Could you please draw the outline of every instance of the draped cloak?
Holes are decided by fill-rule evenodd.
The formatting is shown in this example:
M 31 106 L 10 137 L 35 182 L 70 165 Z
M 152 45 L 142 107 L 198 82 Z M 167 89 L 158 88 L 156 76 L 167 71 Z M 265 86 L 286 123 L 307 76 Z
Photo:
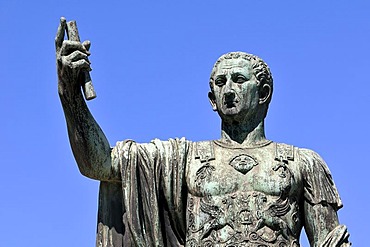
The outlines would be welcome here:
M 184 246 L 186 237 L 186 205 L 187 201 L 186 174 L 186 164 L 191 163 L 192 142 L 183 139 L 155 140 L 146 144 L 138 144 L 132 141 L 118 142 L 111 152 L 112 164 L 112 175 L 110 181 L 104 181 L 100 182 L 96 247 L 146 246 Z M 303 183 L 303 198 L 312 204 L 324 203 L 329 204 L 336 210 L 343 206 L 329 171 L 324 161 L 313 151 L 306 149 L 299 149 L 300 167 Z M 332 247 L 339 246 L 348 246 L 348 232 L 344 225 L 340 225 L 329 234 L 322 246 Z
M 185 242 L 186 212 L 186 201 L 187 193 L 185 183 L 185 168 L 187 154 L 191 143 L 183 139 L 171 139 L 166 142 L 155 140 L 147 144 L 137 144 L 132 141 L 118 142 L 112 151 L 112 173 L 115 178 L 122 177 L 115 182 L 101 182 L 99 195 L 98 224 L 96 246 L 101 247 L 136 246 L 183 246 Z

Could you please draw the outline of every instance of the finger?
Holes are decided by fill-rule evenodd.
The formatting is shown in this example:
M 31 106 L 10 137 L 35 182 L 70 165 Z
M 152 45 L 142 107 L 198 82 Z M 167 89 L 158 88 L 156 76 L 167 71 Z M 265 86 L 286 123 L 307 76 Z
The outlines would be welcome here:
M 90 63 L 88 59 L 88 56 L 84 53 L 83 53 L 80 51 L 75 51 L 73 52 L 69 55 L 65 57 L 67 61 L 69 61 L 74 62 L 82 59 L 88 61 L 86 62 Z
M 66 23 L 66 19 L 63 17 L 60 18 L 60 23 L 58 27 L 57 33 L 55 38 L 55 42 L 56 50 L 59 51 L 62 46 L 65 34 Z
M 91 46 L 91 42 L 88 40 L 84 41 L 82 44 L 86 49 L 87 50 L 88 52 Z
M 75 62 L 72 62 L 72 66 L 74 69 L 78 69 L 78 71 L 84 70 L 87 71 L 91 71 L 90 63 L 85 60 L 79 60 Z
M 90 53 L 80 42 L 76 41 L 64 40 L 61 48 L 61 52 L 60 52 L 62 56 L 67 55 L 68 55 L 73 52 L 73 51 L 78 50 L 86 54 L 86 55 L 90 55 Z

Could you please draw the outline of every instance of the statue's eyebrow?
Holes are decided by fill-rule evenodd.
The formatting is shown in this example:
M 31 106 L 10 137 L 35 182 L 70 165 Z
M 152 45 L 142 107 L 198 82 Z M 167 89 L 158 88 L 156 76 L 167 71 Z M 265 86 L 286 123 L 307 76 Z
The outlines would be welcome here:
M 226 74 L 218 74 L 218 76 L 217 74 L 215 78 L 220 78 L 225 79 L 226 78 Z
M 231 76 L 236 76 L 240 75 L 246 77 L 248 77 L 248 74 L 245 74 L 239 71 L 231 71 Z

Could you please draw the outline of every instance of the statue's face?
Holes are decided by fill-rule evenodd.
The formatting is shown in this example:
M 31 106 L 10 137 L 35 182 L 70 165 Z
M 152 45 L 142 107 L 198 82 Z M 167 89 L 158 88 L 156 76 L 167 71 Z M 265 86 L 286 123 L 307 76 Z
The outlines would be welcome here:
M 218 112 L 220 116 L 223 120 L 240 121 L 246 120 L 248 118 L 254 117 L 260 105 L 259 92 L 257 84 L 258 82 L 254 74 L 249 61 L 239 58 L 237 59 L 225 59 L 219 64 L 214 74 L 213 87 L 214 90 L 209 95 L 213 109 Z

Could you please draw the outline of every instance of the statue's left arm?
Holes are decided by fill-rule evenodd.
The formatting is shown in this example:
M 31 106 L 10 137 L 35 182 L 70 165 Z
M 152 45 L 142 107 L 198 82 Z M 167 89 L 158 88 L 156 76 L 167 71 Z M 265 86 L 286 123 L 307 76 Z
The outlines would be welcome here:
M 345 225 L 340 225 L 338 220 L 337 211 L 342 207 L 342 203 L 329 170 L 326 164 L 318 154 L 310 150 L 304 149 L 300 149 L 300 156 L 302 164 L 302 171 L 304 187 L 304 197 L 303 201 L 304 211 L 304 226 L 311 246 L 318 247 L 346 247 L 351 245 L 348 240 L 349 234 Z
M 329 233 L 339 225 L 339 223 L 336 211 L 332 206 L 324 203 L 315 204 L 311 204 L 305 200 L 304 203 L 305 225 L 305 230 L 307 234 L 311 246 L 322 246 L 318 243 L 323 243 L 325 238 L 327 237 Z

